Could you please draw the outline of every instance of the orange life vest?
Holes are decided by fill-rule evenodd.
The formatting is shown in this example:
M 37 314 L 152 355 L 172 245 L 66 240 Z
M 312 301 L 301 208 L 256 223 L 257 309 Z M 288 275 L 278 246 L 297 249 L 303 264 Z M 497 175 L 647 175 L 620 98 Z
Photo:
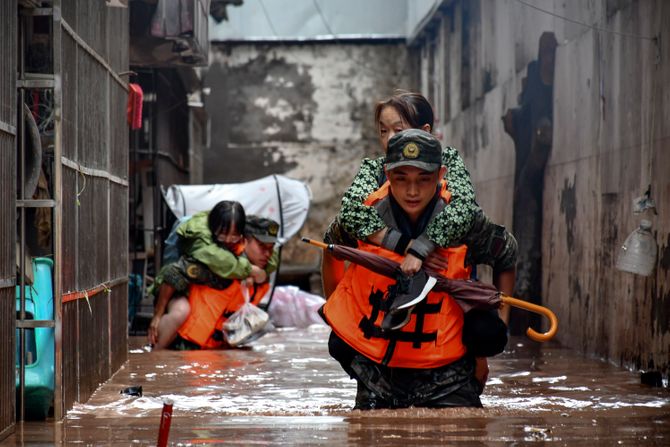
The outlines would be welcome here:
M 217 289 L 204 285 L 192 284 L 189 289 L 189 296 L 190 312 L 187 319 L 178 330 L 179 335 L 183 338 L 197 344 L 205 349 L 219 348 L 224 344 L 223 340 L 213 338 L 216 331 L 221 329 L 223 323 L 244 304 L 244 300 L 239 280 L 235 280 L 225 290 Z M 257 305 L 269 289 L 269 283 L 256 285 L 255 290 L 249 290 L 253 295 L 250 300 L 252 304 Z
M 446 365 L 462 357 L 466 351 L 462 341 L 463 312 L 454 299 L 444 292 L 430 292 L 425 300 L 418 304 L 414 309 L 409 323 L 401 329 L 393 331 L 381 331 L 381 323 L 389 307 L 388 288 L 397 282 L 393 279 L 372 272 L 353 263 L 347 270 L 344 277 L 324 306 L 323 313 L 332 330 L 349 345 L 373 361 L 392 367 L 413 368 L 434 368 Z M 470 278 L 470 268 L 465 266 L 466 247 L 465 245 L 448 249 L 438 248 L 437 252 L 448 259 L 448 269 L 439 273 L 448 278 L 465 279 Z M 400 262 L 404 257 L 388 250 L 359 241 L 359 249 Z M 372 204 L 388 195 L 388 183 L 366 199 L 366 204 Z M 450 196 L 444 184 L 441 189 L 441 197 L 448 201 Z

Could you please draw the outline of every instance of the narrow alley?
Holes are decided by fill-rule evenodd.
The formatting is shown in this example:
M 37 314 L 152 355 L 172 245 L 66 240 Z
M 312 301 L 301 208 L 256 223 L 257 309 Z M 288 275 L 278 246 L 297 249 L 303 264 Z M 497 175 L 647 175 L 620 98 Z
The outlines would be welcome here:
M 131 338 L 129 361 L 84 404 L 77 404 L 60 424 L 24 422 L 3 445 L 23 446 L 52 444 L 115 445 L 156 445 L 163 398 L 174 400 L 169 445 L 342 445 L 358 446 L 381 445 L 396 446 L 419 445 L 525 445 L 531 443 L 571 446 L 661 446 L 670 443 L 670 398 L 666 389 L 641 385 L 639 375 L 597 360 L 585 358 L 553 343 L 543 346 L 524 337 L 513 337 L 504 353 L 492 360 L 490 377 L 483 395 L 484 409 L 423 409 L 351 411 L 356 391 L 356 385 L 327 354 L 327 326 L 313 325 L 306 329 L 282 329 L 262 337 L 248 350 L 205 351 L 148 351 L 143 337 Z M 142 397 L 119 394 L 128 387 L 142 387 Z
M 10 446 L 76 445 L 271 445 L 670 446 L 670 0 L 0 0 L 0 340 L 0 444 Z

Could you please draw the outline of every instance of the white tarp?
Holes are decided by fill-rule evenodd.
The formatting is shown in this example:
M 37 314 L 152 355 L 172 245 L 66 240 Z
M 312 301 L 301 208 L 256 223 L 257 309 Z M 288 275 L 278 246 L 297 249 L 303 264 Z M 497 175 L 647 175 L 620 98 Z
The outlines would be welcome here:
M 232 184 L 190 185 L 173 185 L 162 191 L 168 206 L 178 219 L 184 216 L 188 216 L 200 211 L 211 210 L 220 200 L 229 200 L 241 202 L 247 214 L 270 218 L 280 223 L 279 239 L 282 244 L 298 232 L 303 225 L 307 215 L 312 194 L 308 186 L 303 182 L 280 175 L 273 175 L 249 182 Z

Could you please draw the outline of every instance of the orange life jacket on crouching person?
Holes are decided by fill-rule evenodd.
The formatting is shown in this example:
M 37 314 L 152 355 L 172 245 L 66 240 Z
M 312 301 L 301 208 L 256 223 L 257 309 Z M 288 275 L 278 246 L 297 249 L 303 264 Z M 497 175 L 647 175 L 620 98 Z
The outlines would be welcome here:
M 187 319 L 178 330 L 179 335 L 183 338 L 197 344 L 204 349 L 213 349 L 225 345 L 222 339 L 213 337 L 216 331 L 220 331 L 224 322 L 235 312 L 241 308 L 245 301 L 242 293 L 240 281 L 235 279 L 227 289 L 217 289 L 204 285 L 192 284 L 189 289 L 189 296 L 190 312 Z M 269 283 L 256 284 L 254 288 L 250 290 L 250 302 L 256 306 L 269 289 Z
M 391 303 L 388 287 L 396 284 L 395 280 L 372 272 L 353 263 L 347 270 L 344 277 L 323 308 L 323 314 L 334 332 L 354 349 L 371 360 L 391 367 L 412 368 L 436 368 L 456 361 L 465 354 L 466 349 L 462 342 L 463 312 L 454 299 L 446 293 L 431 291 L 426 298 L 413 309 L 409 323 L 401 329 L 393 331 L 382 331 L 381 324 Z M 470 277 L 470 268 L 465 266 L 466 247 L 465 245 L 448 249 L 438 248 L 436 252 L 448 259 L 448 269 L 438 272 L 447 278 L 466 279 Z M 400 263 L 405 257 L 377 246 L 359 242 L 359 249 L 388 258 Z M 371 205 L 386 197 L 388 190 L 388 182 L 369 197 L 365 204 Z M 450 195 L 443 184 L 440 194 L 447 203 Z

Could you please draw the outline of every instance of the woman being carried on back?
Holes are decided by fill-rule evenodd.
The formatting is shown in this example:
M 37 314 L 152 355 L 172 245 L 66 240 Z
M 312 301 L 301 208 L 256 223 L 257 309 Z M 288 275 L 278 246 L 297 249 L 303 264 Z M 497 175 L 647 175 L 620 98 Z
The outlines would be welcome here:
M 225 289 L 234 280 L 249 278 L 256 283 L 267 282 L 268 274 L 276 268 L 276 257 L 263 269 L 250 263 L 248 259 L 242 255 L 244 248 L 244 233 L 246 221 L 245 211 L 240 203 L 232 201 L 221 201 L 210 211 L 205 211 L 194 214 L 190 219 L 180 225 L 177 230 L 179 252 L 181 256 L 178 261 L 167 265 L 162 268 L 150 293 L 155 295 L 154 315 L 151 321 L 148 332 L 149 340 L 157 349 L 168 347 L 175 337 L 179 328 L 186 320 L 190 311 L 187 295 L 190 283 L 205 284 L 218 289 Z
M 431 220 L 422 234 L 409 241 L 396 230 L 388 228 L 375 208 L 364 204 L 369 195 L 379 189 L 387 180 L 384 171 L 385 156 L 374 159 L 364 159 L 360 169 L 350 188 L 344 194 L 339 214 L 330 225 L 324 238 L 325 242 L 355 246 L 358 240 L 369 242 L 405 256 L 400 266 L 405 278 L 411 278 L 424 265 L 437 272 L 446 268 L 446 260 L 434 254 L 436 247 L 447 248 L 464 244 L 468 246 L 467 261 L 468 265 L 486 264 L 493 267 L 494 285 L 505 294 L 512 294 L 514 286 L 517 244 L 513 236 L 502 227 L 492 222 L 475 202 L 475 195 L 469 174 L 457 150 L 449 146 L 442 148 L 442 164 L 447 167 L 445 179 L 452 198 L 444 209 Z M 432 107 L 425 97 L 419 94 L 400 90 L 389 98 L 376 104 L 375 122 L 382 147 L 386 154 L 389 140 L 399 132 L 412 128 L 429 132 L 433 131 L 434 117 Z M 492 316 L 478 311 L 471 311 L 465 316 L 464 341 L 468 345 L 487 346 L 482 340 L 491 339 L 497 347 L 506 342 L 504 330 Z M 329 296 L 336 288 L 344 273 L 344 264 L 324 252 L 322 271 L 325 296 Z M 478 358 L 476 376 L 483 386 L 489 373 L 485 357 L 500 352 L 500 347 L 490 351 L 469 348 L 470 354 Z M 503 309 L 500 315 L 506 324 L 508 316 L 508 309 Z M 473 338 L 479 339 L 480 343 L 468 343 Z
M 517 246 L 515 238 L 501 226 L 495 224 L 486 216 L 476 202 L 474 189 L 469 174 L 456 148 L 445 146 L 442 151 L 443 165 L 447 167 L 446 180 L 451 197 L 449 204 L 430 223 L 422 235 L 406 244 L 403 252 L 406 256 L 401 267 L 403 272 L 410 275 L 417 272 L 425 262 L 434 270 L 444 267 L 438 257 L 431 255 L 436 247 L 447 247 L 465 244 L 469 247 L 470 264 L 487 264 L 494 268 L 494 283 L 502 290 L 512 293 L 513 283 L 508 276 L 501 274 L 515 269 Z M 334 243 L 355 244 L 356 239 L 370 242 L 396 251 L 399 237 L 394 230 L 389 230 L 375 209 L 364 204 L 368 196 L 382 186 L 386 180 L 383 168 L 385 156 L 374 159 L 365 158 L 355 179 L 343 197 L 340 212 L 327 230 L 326 241 Z M 434 120 L 433 110 L 427 99 L 418 93 L 399 90 L 389 98 L 376 104 L 375 121 L 383 150 L 386 152 L 389 139 L 402 130 L 413 128 L 432 132 Z M 326 255 L 323 268 L 325 295 L 329 296 L 341 277 L 343 265 Z M 503 320 L 508 318 L 503 311 Z

